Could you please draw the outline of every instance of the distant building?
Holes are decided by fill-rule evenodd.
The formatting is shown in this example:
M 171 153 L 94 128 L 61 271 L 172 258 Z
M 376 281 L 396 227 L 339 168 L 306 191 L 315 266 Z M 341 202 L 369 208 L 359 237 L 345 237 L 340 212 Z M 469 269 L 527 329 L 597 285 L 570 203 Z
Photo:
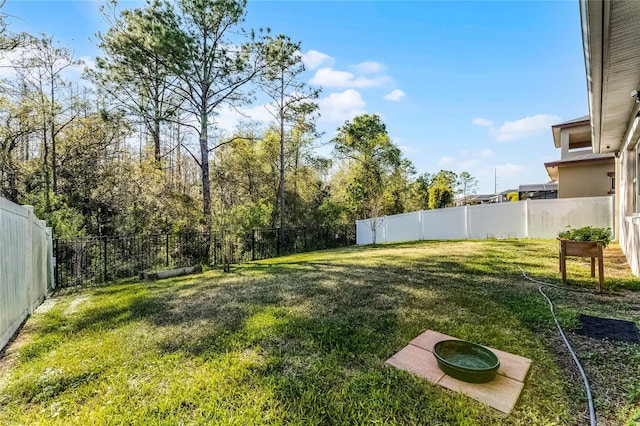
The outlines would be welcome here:
M 591 128 L 589 115 L 552 126 L 552 130 L 555 147 L 561 149 L 561 160 L 544 163 L 547 172 L 552 181 L 557 183 L 557 198 L 566 198 L 600 196 L 613 194 L 615 190 L 615 159 L 613 153 L 594 153 L 591 138 Z
M 503 191 L 498 194 L 494 194 L 492 203 L 493 202 L 499 203 L 500 202 L 509 202 L 512 201 L 508 199 L 508 195 L 512 193 L 520 194 L 518 189 L 509 189 L 504 191 Z
M 536 199 L 554 199 L 558 198 L 558 184 L 554 182 L 543 184 L 536 184 L 520 185 L 518 190 L 519 200 Z
M 472 205 L 485 204 L 505 202 L 509 201 L 507 197 L 508 193 L 516 193 L 519 191 L 516 189 L 510 189 L 497 194 L 471 194 L 464 197 L 458 197 L 454 202 L 454 206 Z

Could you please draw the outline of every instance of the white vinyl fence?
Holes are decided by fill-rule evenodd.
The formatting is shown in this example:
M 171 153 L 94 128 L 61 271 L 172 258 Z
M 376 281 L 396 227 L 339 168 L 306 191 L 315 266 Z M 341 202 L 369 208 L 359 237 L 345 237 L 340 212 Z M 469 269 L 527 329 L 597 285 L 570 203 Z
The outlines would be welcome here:
M 614 201 L 613 196 L 542 200 L 530 200 L 449 208 L 421 211 L 356 221 L 356 244 L 368 244 L 377 243 L 419 240 L 441 240 L 525 238 L 555 238 L 557 234 L 568 226 L 575 228 L 586 226 L 593 226 L 614 229 Z
M 28 315 L 32 313 L 46 297 L 48 289 L 53 287 L 53 273 L 52 240 L 51 228 L 47 228 L 44 221 L 38 220 L 30 206 L 20 206 L 0 197 L 0 351 L 4 347 Z

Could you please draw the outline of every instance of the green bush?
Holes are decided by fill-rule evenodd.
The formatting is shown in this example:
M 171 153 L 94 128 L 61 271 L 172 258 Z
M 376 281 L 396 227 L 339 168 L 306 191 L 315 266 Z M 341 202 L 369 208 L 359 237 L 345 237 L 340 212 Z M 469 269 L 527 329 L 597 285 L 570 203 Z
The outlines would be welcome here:
M 573 241 L 602 241 L 604 248 L 610 243 L 611 237 L 611 228 L 600 228 L 588 226 L 585 227 L 573 229 L 570 228 L 558 233 L 558 237 L 561 239 L 565 239 Z

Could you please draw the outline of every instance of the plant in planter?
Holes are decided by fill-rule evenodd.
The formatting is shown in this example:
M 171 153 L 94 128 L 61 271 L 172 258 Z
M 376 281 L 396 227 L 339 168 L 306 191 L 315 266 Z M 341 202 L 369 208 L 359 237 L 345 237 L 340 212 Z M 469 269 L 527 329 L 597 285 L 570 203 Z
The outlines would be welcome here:
M 603 247 L 605 247 L 610 243 L 611 237 L 611 228 L 600 228 L 588 226 L 584 226 L 586 227 L 572 229 L 570 227 L 567 229 L 558 233 L 558 239 L 563 240 L 576 241 L 580 241 L 584 242 L 589 241 L 593 242 L 598 241 L 602 242 Z
M 587 226 L 582 228 L 570 229 L 559 232 L 558 237 L 560 244 L 559 252 L 560 256 L 560 270 L 562 274 L 562 282 L 566 284 L 566 256 L 591 257 L 591 276 L 595 278 L 595 260 L 598 259 L 599 281 L 599 290 L 604 289 L 603 249 L 610 243 L 611 237 L 611 229 Z

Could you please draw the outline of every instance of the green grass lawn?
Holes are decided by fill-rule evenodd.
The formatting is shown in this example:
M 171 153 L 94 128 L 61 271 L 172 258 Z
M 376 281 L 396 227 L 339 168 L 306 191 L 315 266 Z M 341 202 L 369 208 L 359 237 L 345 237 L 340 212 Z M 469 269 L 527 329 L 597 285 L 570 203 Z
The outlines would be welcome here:
M 0 424 L 167 424 L 290 424 L 309 425 L 346 424 L 491 425 L 496 424 L 565 425 L 589 423 L 586 399 L 580 377 L 559 338 L 547 305 L 534 284 L 523 279 L 519 266 L 536 279 L 559 284 L 557 241 L 427 242 L 361 247 L 303 254 L 233 266 L 230 274 L 217 271 L 149 283 L 120 283 L 56 296 L 53 308 L 33 315 L 0 361 Z M 551 288 L 547 290 L 590 378 L 600 424 L 633 424 L 640 395 L 640 345 L 595 341 L 573 333 L 580 312 L 640 322 L 638 282 L 617 255 L 608 256 L 604 265 L 611 294 L 569 292 Z M 386 360 L 427 328 L 533 359 L 533 364 L 522 395 L 511 415 L 506 415 L 462 395 L 440 388 L 412 375 L 384 365 Z M 589 276 L 588 263 L 576 259 L 568 264 L 569 287 L 595 290 L 597 281 Z

